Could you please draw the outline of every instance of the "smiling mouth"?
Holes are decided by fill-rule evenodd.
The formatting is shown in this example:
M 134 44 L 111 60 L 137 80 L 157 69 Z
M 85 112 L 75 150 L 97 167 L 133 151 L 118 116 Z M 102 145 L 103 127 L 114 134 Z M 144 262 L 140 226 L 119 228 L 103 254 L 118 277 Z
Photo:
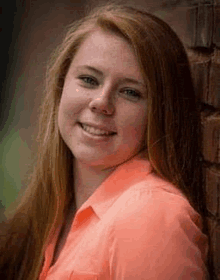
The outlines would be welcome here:
M 80 125 L 85 132 L 86 130 L 86 132 L 96 136 L 111 136 L 117 134 L 114 132 L 108 131 L 96 128 L 92 126 L 80 123 Z

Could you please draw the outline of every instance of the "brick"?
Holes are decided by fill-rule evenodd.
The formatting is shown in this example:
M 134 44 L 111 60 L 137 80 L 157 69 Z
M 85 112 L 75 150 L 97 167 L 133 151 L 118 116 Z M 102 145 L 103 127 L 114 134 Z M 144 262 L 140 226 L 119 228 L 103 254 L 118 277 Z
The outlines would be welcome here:
M 220 47 L 220 5 L 219 6 L 215 6 L 214 9 L 214 24 L 213 39 L 213 43 L 218 47 Z M 220 0 L 219 1 L 219 5 L 220 3 L 220 1 Z
M 211 116 L 206 118 L 203 122 L 202 129 L 203 127 L 203 155 L 205 160 L 211 162 L 220 163 L 220 116 L 214 117 L 216 116 Z
M 214 0 L 200 0 L 200 2 L 199 0 L 200 4 L 213 4 L 214 2 Z
M 204 47 L 208 48 L 211 46 L 212 40 L 212 31 L 213 25 L 212 27 L 213 15 L 213 6 L 211 5 L 200 5 L 202 6 L 198 6 L 198 10 L 197 27 L 196 46 L 197 47 Z
M 206 48 L 210 48 L 212 44 L 213 22 L 213 5 L 211 4 L 201 4 L 188 10 L 188 16 L 187 14 L 188 24 L 188 31 L 191 35 L 191 42 L 190 47 L 197 48 L 202 47 Z
M 220 49 L 216 48 L 214 50 L 212 61 L 218 64 L 220 64 Z
M 220 197 L 219 199 L 220 193 L 220 174 L 217 174 L 208 168 L 207 168 L 204 173 L 205 180 L 206 186 L 206 202 L 207 208 L 212 215 L 216 216 L 220 214 L 219 207 Z
M 190 8 L 187 12 L 186 19 L 187 17 L 188 29 L 189 36 L 190 38 L 189 47 L 195 47 L 196 43 L 196 37 L 197 21 L 198 11 L 198 7 L 192 7 L 194 8 Z
M 218 256 L 219 252 L 217 252 L 216 248 L 216 244 L 217 240 L 215 232 L 217 225 L 217 221 L 212 218 L 207 218 L 208 225 L 210 238 L 210 246 L 209 250 L 213 253 L 211 254 L 212 258 L 213 266 L 215 267 L 218 265 L 218 261 L 216 265 L 216 260 L 218 260 Z M 215 274 L 217 274 L 216 271 Z
M 220 108 L 220 63 L 218 63 L 219 57 L 217 58 L 214 57 L 212 63 L 211 62 L 210 75 L 210 81 L 208 94 L 207 99 L 207 103 L 217 108 Z
M 211 239 L 212 241 L 213 257 L 215 271 L 217 275 L 220 275 L 220 227 L 218 224 L 214 229 L 212 233 Z
M 199 1 L 206 1 L 204 0 L 164 0 L 162 3 L 162 7 L 165 8 L 184 6 L 192 6 L 197 5 L 201 2 Z M 207 0 L 209 2 L 213 0 Z
M 194 85 L 196 94 L 200 101 L 206 103 L 206 96 L 208 95 L 207 90 L 208 92 L 208 80 L 209 72 L 210 60 L 208 60 L 201 62 L 197 62 L 191 63 L 191 71 Z
M 206 217 L 208 224 L 209 233 L 211 237 L 212 237 L 214 229 L 216 228 L 217 224 L 217 217 L 216 219 L 212 218 L 208 218 Z

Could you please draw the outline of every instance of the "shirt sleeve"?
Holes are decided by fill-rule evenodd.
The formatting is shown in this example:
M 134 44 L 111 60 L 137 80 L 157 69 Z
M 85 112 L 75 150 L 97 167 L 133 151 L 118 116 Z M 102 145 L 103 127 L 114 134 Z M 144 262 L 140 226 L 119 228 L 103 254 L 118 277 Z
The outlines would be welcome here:
M 190 205 L 187 200 L 180 196 L 164 192 L 155 192 L 147 195 L 143 194 L 136 195 L 136 199 L 131 201 L 126 201 L 122 211 L 118 214 L 111 231 L 109 242 L 110 242 L 109 251 L 110 280 L 120 280 L 124 279 L 129 280 L 141 279 L 150 280 L 154 279 L 159 280 L 187 280 L 194 279 L 198 280 L 207 279 L 207 272 L 205 264 L 205 260 L 208 248 L 208 237 L 201 232 L 201 217 Z

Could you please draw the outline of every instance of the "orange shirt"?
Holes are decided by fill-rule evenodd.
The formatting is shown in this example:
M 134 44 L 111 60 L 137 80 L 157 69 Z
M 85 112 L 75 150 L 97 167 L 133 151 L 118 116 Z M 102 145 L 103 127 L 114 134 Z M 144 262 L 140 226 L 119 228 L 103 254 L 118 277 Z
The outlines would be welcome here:
M 173 280 L 206 279 L 206 269 L 205 265 L 208 247 L 208 237 L 201 232 L 202 222 L 200 215 L 194 210 L 181 192 L 169 183 L 161 179 L 151 172 L 151 167 L 148 161 L 135 157 L 117 168 L 96 190 L 77 212 L 74 219 L 63 249 L 54 265 L 50 267 L 56 242 L 59 234 L 59 229 L 47 248 L 45 254 L 45 260 L 39 280 L 141 280 Z

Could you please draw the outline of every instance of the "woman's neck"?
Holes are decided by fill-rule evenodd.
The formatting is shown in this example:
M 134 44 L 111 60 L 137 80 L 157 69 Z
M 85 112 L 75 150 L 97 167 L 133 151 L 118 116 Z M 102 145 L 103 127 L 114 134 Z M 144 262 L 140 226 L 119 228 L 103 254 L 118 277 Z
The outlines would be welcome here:
M 74 161 L 74 190 L 75 192 L 76 206 L 78 210 L 81 206 L 93 193 L 101 184 L 113 171 L 115 167 L 108 169 L 102 170 L 98 168 L 92 167 L 77 161 Z

